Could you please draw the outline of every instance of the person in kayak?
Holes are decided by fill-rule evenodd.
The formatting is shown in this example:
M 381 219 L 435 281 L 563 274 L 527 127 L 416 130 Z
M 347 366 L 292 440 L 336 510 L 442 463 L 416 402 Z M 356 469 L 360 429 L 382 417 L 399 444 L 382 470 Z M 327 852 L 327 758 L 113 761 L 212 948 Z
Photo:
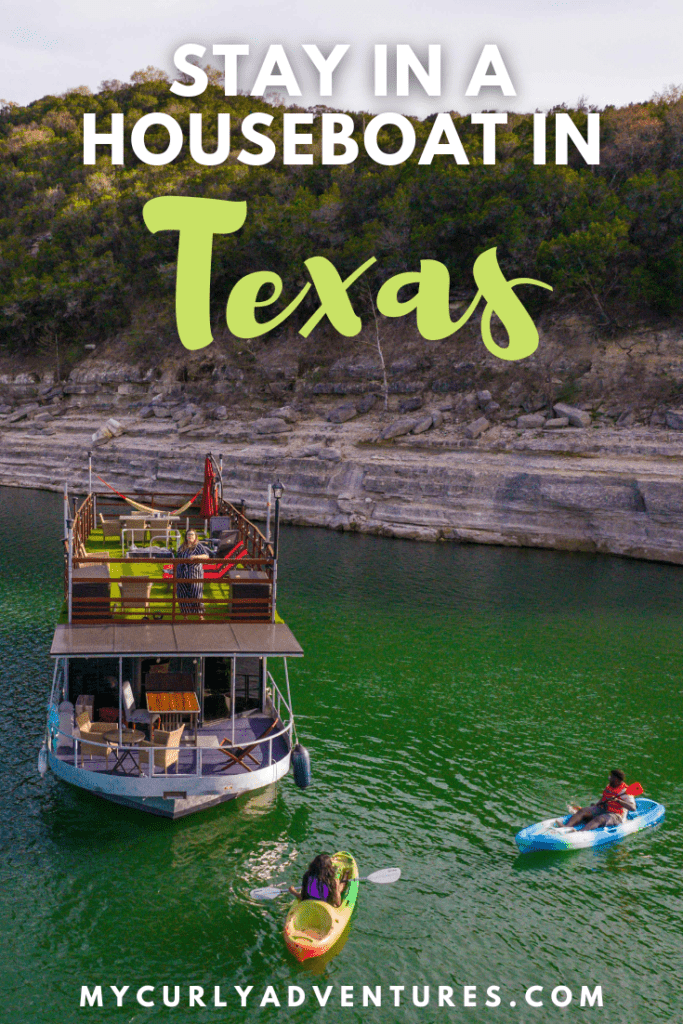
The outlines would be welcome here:
M 310 864 L 302 879 L 301 891 L 296 890 L 293 886 L 289 886 L 289 891 L 301 900 L 314 899 L 330 903 L 334 907 L 341 907 L 342 894 L 348 880 L 348 871 L 338 880 L 332 859 L 327 853 L 320 853 Z
M 591 830 L 620 824 L 626 817 L 629 810 L 636 810 L 635 798 L 627 793 L 627 788 L 624 781 L 625 777 L 624 772 L 619 769 L 613 769 L 610 773 L 608 784 L 603 792 L 600 800 L 597 804 L 577 809 L 567 821 L 565 827 L 573 828 L 585 821 L 584 830 Z

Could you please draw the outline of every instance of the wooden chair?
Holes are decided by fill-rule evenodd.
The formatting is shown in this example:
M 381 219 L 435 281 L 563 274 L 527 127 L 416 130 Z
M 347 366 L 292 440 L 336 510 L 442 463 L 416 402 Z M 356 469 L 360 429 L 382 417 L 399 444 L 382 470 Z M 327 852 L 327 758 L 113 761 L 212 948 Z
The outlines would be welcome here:
M 259 737 L 246 747 L 239 748 L 235 748 L 231 750 L 226 749 L 224 745 L 228 743 L 227 738 L 222 740 L 218 748 L 221 753 L 226 757 L 226 764 L 219 767 L 218 771 L 224 771 L 231 767 L 235 764 L 239 765 L 249 772 L 254 770 L 245 763 L 245 759 L 249 758 L 255 765 L 260 766 L 260 761 L 251 753 L 276 727 L 280 723 L 277 717 Z
M 175 764 L 177 773 L 178 767 L 180 741 L 184 730 L 184 724 L 177 729 L 171 732 L 156 730 L 153 743 L 144 740 L 139 746 L 139 758 L 140 768 L 149 764 L 149 750 L 154 749 L 154 767 L 164 767 L 164 773 L 167 774 L 168 768 Z

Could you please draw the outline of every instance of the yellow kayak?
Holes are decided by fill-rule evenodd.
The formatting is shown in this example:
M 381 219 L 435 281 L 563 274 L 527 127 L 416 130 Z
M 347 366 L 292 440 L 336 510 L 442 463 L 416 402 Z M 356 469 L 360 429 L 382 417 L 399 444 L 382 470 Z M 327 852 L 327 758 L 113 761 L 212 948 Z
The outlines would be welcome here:
M 350 872 L 350 879 L 345 889 L 341 906 L 337 908 L 322 900 L 296 900 L 289 909 L 284 928 L 284 936 L 287 946 L 296 958 L 301 961 L 324 954 L 332 948 L 342 935 L 354 910 L 359 888 L 359 874 L 357 865 L 352 855 L 346 852 L 337 852 L 332 858 L 339 880 L 345 872 Z

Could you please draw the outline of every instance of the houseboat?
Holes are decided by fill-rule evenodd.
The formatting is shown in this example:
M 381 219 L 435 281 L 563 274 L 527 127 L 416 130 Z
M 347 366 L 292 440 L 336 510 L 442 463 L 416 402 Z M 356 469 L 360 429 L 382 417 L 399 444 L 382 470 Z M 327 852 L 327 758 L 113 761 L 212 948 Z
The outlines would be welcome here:
M 306 751 L 296 744 L 287 659 L 302 656 L 301 646 L 276 611 L 280 484 L 275 485 L 274 531 L 270 538 L 270 491 L 265 535 L 246 517 L 244 507 L 225 499 L 219 462 L 207 455 L 203 490 L 192 496 L 122 495 L 109 486 L 74 503 L 65 488 L 64 557 L 64 604 L 50 650 L 55 661 L 45 740 L 39 763 L 64 781 L 111 801 L 171 819 L 187 815 L 275 783 L 289 771 L 293 756 L 296 782 L 305 787 L 309 777 Z M 274 659 L 281 661 L 277 683 L 272 672 Z

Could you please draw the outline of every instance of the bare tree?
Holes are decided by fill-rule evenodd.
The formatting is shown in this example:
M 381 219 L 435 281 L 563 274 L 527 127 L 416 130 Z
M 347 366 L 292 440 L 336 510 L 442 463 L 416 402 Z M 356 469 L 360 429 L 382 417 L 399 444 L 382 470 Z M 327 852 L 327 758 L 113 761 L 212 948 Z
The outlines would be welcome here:
M 369 301 L 373 315 L 375 330 L 375 341 L 372 347 L 376 348 L 378 355 L 382 372 L 383 382 L 383 387 L 384 411 L 388 411 L 388 381 L 384 357 L 381 342 L 378 314 L 372 292 L 366 281 L 365 285 Z

